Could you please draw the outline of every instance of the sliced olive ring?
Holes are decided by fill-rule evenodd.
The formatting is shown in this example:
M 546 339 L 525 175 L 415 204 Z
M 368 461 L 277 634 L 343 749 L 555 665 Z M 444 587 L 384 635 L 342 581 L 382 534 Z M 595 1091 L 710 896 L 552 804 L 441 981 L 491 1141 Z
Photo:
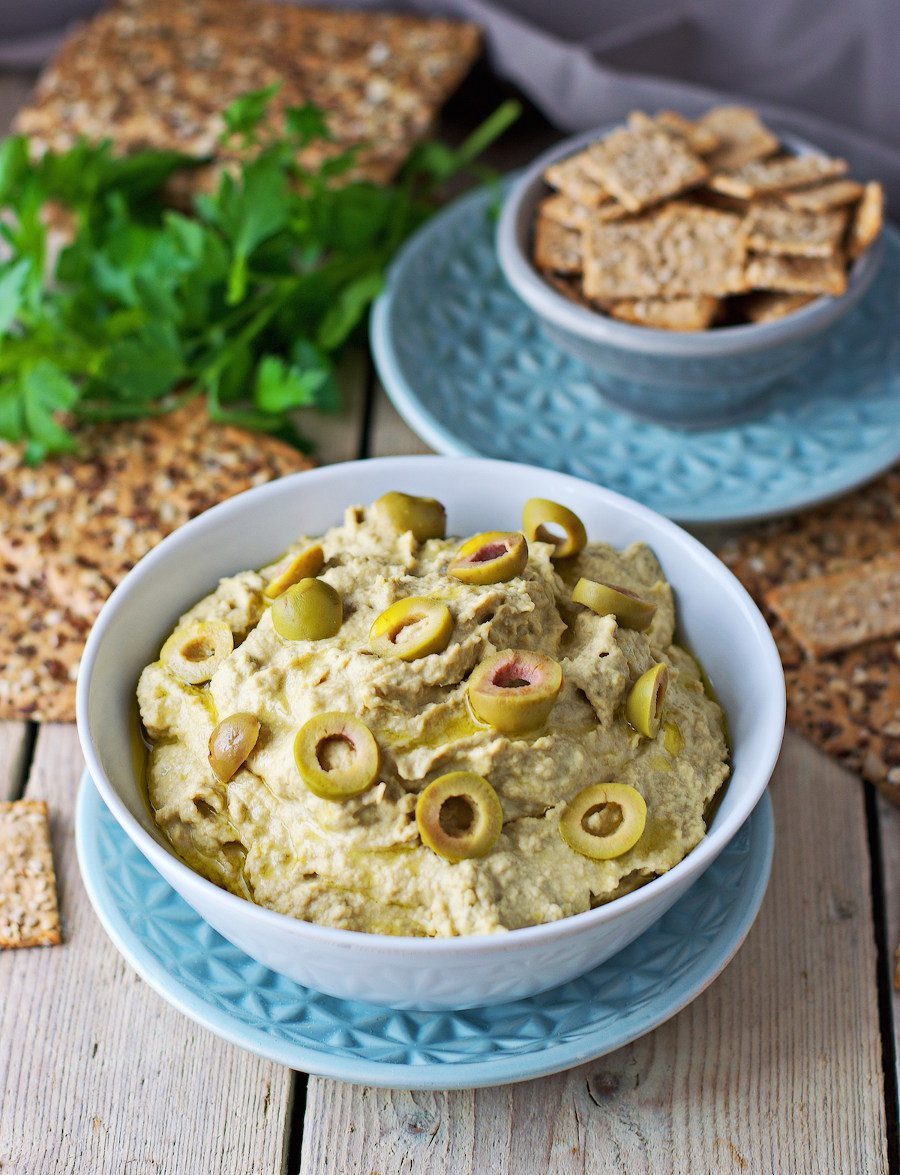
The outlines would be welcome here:
M 566 507 L 551 500 L 540 498 L 532 498 L 527 501 L 523 509 L 523 527 L 525 535 L 529 542 L 540 541 L 555 545 L 555 550 L 551 558 L 555 560 L 572 557 L 580 552 L 587 544 L 587 534 L 583 523 L 577 515 Z M 559 538 L 547 529 L 547 524 L 558 526 L 564 533 L 564 537 Z
M 475 668 L 468 681 L 467 694 L 469 704 L 476 717 L 502 733 L 519 734 L 540 728 L 550 715 L 561 688 L 563 678 L 561 665 L 550 657 L 533 651 L 509 650 L 489 656 Z
M 226 784 L 246 760 L 257 743 L 260 730 L 260 722 L 256 716 L 248 712 L 238 712 L 220 721 L 211 734 L 208 745 L 210 766 L 220 781 Z
M 528 549 L 523 535 L 518 532 L 484 532 L 469 539 L 460 547 L 456 557 L 448 567 L 448 574 L 467 584 L 483 585 L 509 581 L 523 572 L 528 561 Z
M 230 655 L 234 648 L 233 634 L 228 624 L 221 620 L 193 621 L 179 628 L 165 641 L 160 654 L 160 660 L 171 673 L 187 684 L 198 685 L 209 681 L 221 663 Z
M 416 805 L 416 821 L 422 842 L 440 856 L 451 862 L 484 857 L 493 849 L 502 831 L 503 815 L 500 800 L 494 788 L 482 777 L 472 772 L 456 771 L 440 777 L 427 786 L 419 796 Z
M 340 629 L 343 617 L 341 596 L 333 587 L 322 580 L 306 577 L 280 594 L 272 605 L 272 621 L 276 632 L 286 640 L 321 640 L 335 635 Z
M 316 577 L 325 565 L 324 552 L 321 544 L 315 543 L 296 554 L 278 575 L 271 580 L 265 589 L 264 594 L 270 601 L 281 595 L 290 587 L 307 578 Z
M 650 626 L 657 609 L 656 604 L 645 600 L 627 588 L 599 582 L 581 577 L 572 592 L 572 600 L 585 606 L 600 616 L 614 615 L 619 627 L 644 631 Z
M 673 757 L 681 753 L 684 747 L 685 743 L 684 737 L 680 727 L 674 722 L 668 721 L 663 724 L 663 744 L 666 751 Z
M 329 712 L 312 717 L 297 733 L 294 744 L 294 759 L 300 775 L 309 790 L 321 798 L 338 801 L 356 796 L 367 790 L 376 780 L 380 765 L 380 749 L 370 729 L 359 719 L 349 713 Z
M 397 491 L 391 491 L 378 498 L 372 505 L 372 511 L 375 518 L 384 528 L 399 534 L 411 532 L 417 541 L 423 542 L 429 539 L 444 538 L 446 531 L 446 511 L 442 503 L 434 498 L 414 496 Z
M 611 782 L 591 785 L 581 790 L 566 806 L 561 816 L 559 828 L 561 837 L 572 850 L 593 860 L 608 860 L 621 856 L 638 842 L 646 826 L 647 808 L 643 796 L 634 788 L 625 784 Z
M 625 709 L 626 718 L 635 730 L 649 738 L 655 738 L 658 732 L 668 684 L 669 674 L 668 667 L 660 662 L 640 676 L 631 688 L 626 700 Z
M 371 626 L 369 640 L 371 649 L 381 656 L 398 658 L 404 661 L 412 661 L 430 654 L 443 652 L 450 641 L 454 626 L 453 618 L 447 605 L 438 600 L 425 597 L 409 597 L 397 601 L 380 614 Z

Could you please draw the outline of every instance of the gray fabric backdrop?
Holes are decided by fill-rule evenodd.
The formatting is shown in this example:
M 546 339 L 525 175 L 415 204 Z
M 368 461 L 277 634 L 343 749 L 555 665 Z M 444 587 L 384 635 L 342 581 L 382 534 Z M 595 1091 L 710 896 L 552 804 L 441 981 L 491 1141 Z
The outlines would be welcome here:
M 700 112 L 713 100 L 748 98 L 781 126 L 847 157 L 858 176 L 884 179 L 894 213 L 900 208 L 900 0 L 398 0 L 317 0 L 346 6 L 404 8 L 468 17 L 486 29 L 489 56 L 496 71 L 519 86 L 561 130 L 586 129 L 637 108 L 674 107 L 688 114 Z M 94 0 L 0 0 L 0 62 L 34 63 L 49 52 L 54 40 L 50 27 L 99 4 Z

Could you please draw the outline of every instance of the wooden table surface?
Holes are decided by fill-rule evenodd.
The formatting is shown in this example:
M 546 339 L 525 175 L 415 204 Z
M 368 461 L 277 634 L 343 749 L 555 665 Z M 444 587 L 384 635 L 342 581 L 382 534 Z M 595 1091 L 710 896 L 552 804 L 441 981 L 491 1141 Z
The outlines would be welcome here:
M 467 1092 L 417 1093 L 357 1087 L 289 1071 L 227 1044 L 177 1013 L 132 971 L 110 943 L 89 905 L 76 864 L 72 821 L 82 762 L 73 726 L 0 723 L 0 800 L 24 795 L 49 801 L 65 942 L 58 948 L 0 952 L 0 1172 L 4 1175 L 248 1175 L 252 1173 L 494 1175 L 605 1173 L 855 1174 L 899 1171 L 897 1054 L 900 1001 L 892 986 L 893 950 L 900 941 L 900 812 L 790 731 L 771 788 L 777 826 L 772 880 L 757 923 L 733 963 L 696 1001 L 661 1028 L 625 1048 L 567 1073 L 514 1086 Z M 344 365 L 345 405 L 340 418 L 312 422 L 321 462 L 428 450 L 396 416 L 362 352 Z M 530 111 L 494 158 L 501 168 L 523 161 L 555 135 Z M 444 124 L 452 138 L 498 97 L 481 74 L 451 106 Z M 0 127 L 4 126 L 31 84 L 28 77 L 0 74 Z

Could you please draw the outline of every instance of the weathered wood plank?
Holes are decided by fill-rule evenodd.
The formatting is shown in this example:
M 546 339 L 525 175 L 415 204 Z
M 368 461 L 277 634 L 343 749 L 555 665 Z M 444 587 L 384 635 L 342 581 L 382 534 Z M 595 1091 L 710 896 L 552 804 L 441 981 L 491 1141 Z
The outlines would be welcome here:
M 486 1171 L 502 1175 L 545 1170 L 549 1175 L 714 1172 L 771 1175 L 772 1171 L 815 1174 L 822 1171 L 886 1172 L 885 1127 L 869 871 L 862 792 L 857 782 L 797 736 L 789 734 L 773 786 L 778 840 L 771 887 L 759 919 L 742 951 L 713 986 L 675 1019 L 643 1039 L 592 1064 L 552 1078 L 494 1090 L 428 1094 L 378 1091 L 310 1079 L 301 1175 L 410 1171 L 420 1175 L 465 1175 Z
M 341 409 L 335 414 L 308 411 L 298 414 L 299 428 L 315 445 L 312 455 L 317 466 L 356 459 L 362 454 L 364 409 L 369 362 L 367 351 L 362 348 L 355 348 L 345 353 L 338 370 L 338 380 L 341 396 Z
M 891 964 L 890 971 L 900 982 L 900 809 L 880 795 L 877 800 L 878 821 L 883 869 L 882 881 L 885 916 L 885 940 L 882 945 Z M 892 987 L 891 1000 L 893 1023 L 895 1072 L 898 1095 L 896 1112 L 900 1118 L 900 987 L 896 984 Z
M 5 1175 L 121 1174 L 268 1175 L 283 1170 L 292 1081 L 291 1072 L 236 1049 L 196 1026 L 169 1006 L 133 972 L 112 946 L 90 907 L 77 868 L 73 834 L 74 806 L 81 760 L 74 726 L 44 726 L 40 731 L 26 795 L 46 799 L 51 806 L 54 853 L 59 879 L 65 941 L 60 948 L 0 952 L 0 1140 L 0 1167 Z
M 0 801 L 14 798 L 19 794 L 26 765 L 25 760 L 29 744 L 27 723 L 22 722 L 11 722 L 0 721 Z
M 380 456 L 433 453 L 433 449 L 418 437 L 400 416 L 387 396 L 380 382 L 376 380 L 371 428 L 369 439 L 369 452 L 371 456 Z

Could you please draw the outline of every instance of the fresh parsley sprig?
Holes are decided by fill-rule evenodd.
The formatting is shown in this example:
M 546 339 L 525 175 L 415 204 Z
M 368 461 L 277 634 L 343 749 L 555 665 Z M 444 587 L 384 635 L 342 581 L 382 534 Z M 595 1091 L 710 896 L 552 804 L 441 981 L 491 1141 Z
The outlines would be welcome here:
M 399 246 L 433 211 L 440 185 L 462 171 L 484 178 L 475 158 L 519 115 L 516 103 L 504 103 L 458 150 L 430 142 L 415 148 L 396 183 L 384 187 L 348 177 L 357 157 L 354 151 L 332 151 L 317 168 L 302 167 L 297 155 L 314 143 L 330 143 L 324 114 L 312 105 L 289 109 L 279 136 L 264 132 L 275 87 L 244 95 L 225 110 L 225 142 L 240 149 L 243 161 L 223 173 L 214 192 L 195 196 L 185 212 L 166 205 L 158 193 L 176 174 L 204 162 L 168 151 L 143 151 L 120 159 L 109 144 L 79 144 L 32 162 L 25 137 L 13 136 L 0 143 L 0 438 L 24 443 L 27 462 L 78 448 L 73 424 L 144 417 L 165 412 L 194 397 L 204 397 L 211 418 L 277 434 L 305 448 L 292 416 L 300 407 L 333 410 L 339 405 L 334 363 L 382 287 L 387 266 Z

